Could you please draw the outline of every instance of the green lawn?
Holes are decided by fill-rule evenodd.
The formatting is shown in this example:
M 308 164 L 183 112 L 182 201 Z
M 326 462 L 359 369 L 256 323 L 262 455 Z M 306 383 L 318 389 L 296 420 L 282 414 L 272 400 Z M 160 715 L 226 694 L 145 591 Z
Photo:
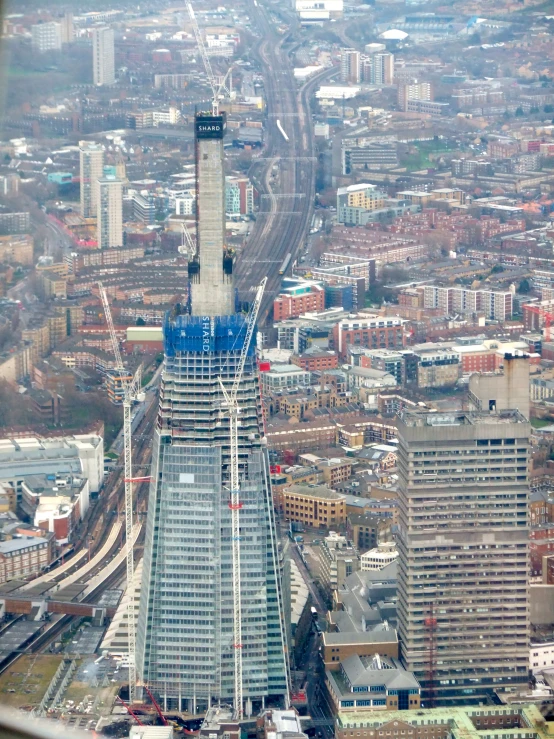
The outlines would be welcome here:
M 547 419 L 531 418 L 530 422 L 532 427 L 538 429 L 548 426 L 552 424 L 552 420 Z
M 417 153 L 408 154 L 407 156 L 402 158 L 401 164 L 406 167 L 409 171 L 416 171 L 420 169 L 428 168 L 433 166 L 434 162 L 429 159 L 430 154 L 446 154 L 450 152 L 445 142 L 440 141 L 434 141 L 414 143 L 414 146 L 418 149 Z

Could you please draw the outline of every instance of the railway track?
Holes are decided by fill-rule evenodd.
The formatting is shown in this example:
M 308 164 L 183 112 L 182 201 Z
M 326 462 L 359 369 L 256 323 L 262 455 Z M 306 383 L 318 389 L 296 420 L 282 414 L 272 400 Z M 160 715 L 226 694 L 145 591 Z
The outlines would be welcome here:
M 279 293 L 281 281 L 278 268 L 290 251 L 294 260 L 307 235 L 312 216 L 315 191 L 315 156 L 312 118 L 307 100 L 307 94 L 316 82 L 312 81 L 298 91 L 289 54 L 285 48 L 286 40 L 277 34 L 260 3 L 251 3 L 250 12 L 262 36 L 253 53 L 258 59 L 263 71 L 267 109 L 267 142 L 264 152 L 263 163 L 253 162 L 253 173 L 264 201 L 269 202 L 269 209 L 258 213 L 254 227 L 237 265 L 237 282 L 240 292 L 245 295 L 250 287 L 259 283 L 264 276 L 269 277 L 260 313 L 260 324 L 267 320 L 275 295 Z M 277 164 L 278 182 L 270 183 L 270 176 Z M 288 141 L 279 129 L 279 123 L 286 135 Z
M 106 491 L 96 502 L 96 516 L 88 522 L 78 541 L 85 542 L 89 532 L 96 530 L 100 526 L 100 535 L 94 540 L 95 546 L 90 552 L 95 554 L 104 546 L 112 529 L 113 515 L 104 516 L 107 499 L 118 508 L 123 506 L 124 498 L 123 475 L 119 473 L 108 497 L 107 491 L 111 488 L 106 486 Z M 65 615 L 46 623 L 42 631 L 23 649 L 14 652 L 11 658 L 2 664 L 0 674 L 5 671 L 23 654 L 36 654 L 44 651 L 59 637 L 75 616 Z M 135 446 L 135 463 L 138 468 L 147 466 L 150 462 L 151 448 L 149 435 L 144 432 L 151 428 L 157 412 L 157 403 L 153 402 L 137 430 L 141 429 L 141 442 Z M 83 598 L 82 603 L 97 603 L 102 593 L 120 584 L 126 575 L 126 564 L 124 559 L 121 564 Z M 85 582 L 89 582 L 95 577 L 111 562 L 114 552 L 121 549 L 122 542 L 118 536 L 106 553 L 102 562 L 84 575 Z M 137 513 L 145 510 L 149 486 L 147 482 L 137 485 L 135 496 L 135 509 Z M 145 527 L 143 525 L 134 547 L 139 550 L 143 547 Z M 2 632 L 6 631 L 20 619 L 16 618 L 8 624 Z M 82 557 L 75 560 L 76 568 L 82 564 Z M 52 583 L 57 584 L 54 569 Z M 63 579 L 58 583 L 63 590 Z M 64 573 L 70 575 L 71 568 Z M 80 551 L 76 545 L 75 551 Z M 107 525 L 102 526 L 105 520 Z

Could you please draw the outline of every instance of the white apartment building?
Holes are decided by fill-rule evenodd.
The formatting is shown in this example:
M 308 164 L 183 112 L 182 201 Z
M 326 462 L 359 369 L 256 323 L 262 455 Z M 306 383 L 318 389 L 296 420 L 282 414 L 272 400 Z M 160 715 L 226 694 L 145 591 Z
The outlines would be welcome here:
M 444 316 L 454 313 L 468 314 L 482 312 L 487 319 L 502 321 L 510 320 L 513 310 L 513 294 L 509 291 L 475 290 L 455 287 L 439 287 L 426 285 L 424 289 L 424 308 L 440 309 Z
M 168 109 L 152 111 L 152 120 L 155 127 L 166 125 L 177 125 L 181 119 L 181 113 L 178 108 L 171 106 Z
M 311 379 L 311 373 L 303 370 L 295 365 L 273 365 L 269 371 L 260 373 L 260 377 L 262 392 L 267 393 L 276 391 L 282 389 L 310 385 Z
M 123 246 L 122 208 L 123 204 L 123 182 L 114 176 L 107 176 L 98 180 L 97 238 L 99 249 L 118 247 Z
M 31 26 L 31 44 L 33 49 L 39 53 L 43 53 L 52 50 L 60 50 L 62 47 L 62 28 L 60 23 L 52 22 L 41 23 Z
M 111 85 L 115 83 L 115 63 L 114 40 L 114 30 L 108 27 L 102 27 L 93 29 L 92 41 L 93 43 L 93 83 L 98 86 Z
M 98 180 L 103 177 L 104 157 L 104 150 L 102 146 L 93 142 L 79 141 L 80 155 L 80 195 L 81 215 L 85 218 L 93 218 L 97 216 L 98 198 Z
M 175 202 L 175 211 L 176 215 L 193 215 L 195 211 L 195 207 L 196 199 L 195 194 L 191 192 L 185 192 L 175 197 L 174 204 Z
M 554 641 L 543 643 L 530 645 L 529 660 L 529 670 L 535 674 L 540 673 L 544 670 L 548 670 L 554 668 Z

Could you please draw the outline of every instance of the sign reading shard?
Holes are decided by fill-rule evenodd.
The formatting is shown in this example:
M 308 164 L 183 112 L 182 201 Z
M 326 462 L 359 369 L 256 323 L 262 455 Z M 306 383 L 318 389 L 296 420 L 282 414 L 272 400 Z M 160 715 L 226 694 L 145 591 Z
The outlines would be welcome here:
M 225 114 L 218 115 L 218 116 L 198 114 L 195 118 L 195 131 L 197 139 L 221 139 L 224 135 L 226 124 L 226 119 Z

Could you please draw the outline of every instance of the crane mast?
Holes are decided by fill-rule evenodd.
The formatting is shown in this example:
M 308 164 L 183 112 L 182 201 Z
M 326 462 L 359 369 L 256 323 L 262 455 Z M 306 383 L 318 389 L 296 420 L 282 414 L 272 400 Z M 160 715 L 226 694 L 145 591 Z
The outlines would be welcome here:
M 220 377 L 219 380 L 224 398 L 224 404 L 229 416 L 230 438 L 230 492 L 229 507 L 231 511 L 232 529 L 232 570 L 233 580 L 234 674 L 234 702 L 235 712 L 239 721 L 242 717 L 243 713 L 242 647 L 242 611 L 240 581 L 241 583 L 240 512 L 243 505 L 240 499 L 239 456 L 239 421 L 240 409 L 237 397 L 245 366 L 248 353 L 267 280 L 265 277 L 257 288 L 255 298 L 250 309 L 247 320 L 247 329 L 243 346 L 231 391 L 227 392 Z
M 137 682 L 136 669 L 136 639 L 135 608 L 134 599 L 131 592 L 134 569 L 133 534 L 133 491 L 132 464 L 132 445 L 131 414 L 133 401 L 138 397 L 141 385 L 141 365 L 131 380 L 126 378 L 127 371 L 122 360 L 118 339 L 115 330 L 106 291 L 103 284 L 99 282 L 99 290 L 111 339 L 113 352 L 115 357 L 115 370 L 119 374 L 123 392 L 124 471 L 125 510 L 126 554 L 126 573 L 129 596 L 127 611 L 129 651 L 129 703 L 132 704 L 135 699 Z
M 219 115 L 219 98 L 223 90 L 225 90 L 227 79 L 231 72 L 230 68 L 219 84 L 213 72 L 209 58 L 192 5 L 190 0 L 187 0 L 186 5 L 192 24 L 195 38 L 200 55 L 202 59 L 212 94 L 212 112 L 214 116 Z

